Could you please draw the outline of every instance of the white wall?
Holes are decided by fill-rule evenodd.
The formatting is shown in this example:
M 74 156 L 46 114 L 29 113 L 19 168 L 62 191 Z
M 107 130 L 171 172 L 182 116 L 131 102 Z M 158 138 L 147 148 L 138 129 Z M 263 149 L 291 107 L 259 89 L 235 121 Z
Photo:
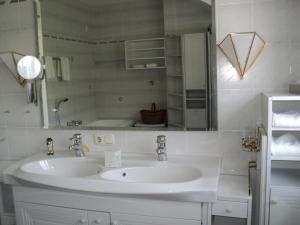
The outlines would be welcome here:
M 56 125 L 55 113 L 51 109 L 55 108 L 55 101 L 65 98 L 69 98 L 69 101 L 61 104 L 60 111 L 61 124 L 65 127 L 68 121 L 77 120 L 81 120 L 85 123 L 97 120 L 96 99 L 94 93 L 95 74 L 94 61 L 92 51 L 95 46 L 95 44 L 59 39 L 60 38 L 70 38 L 76 40 L 82 40 L 88 42 L 90 34 L 88 28 L 91 19 L 92 13 L 90 8 L 86 8 L 81 5 L 72 4 L 68 1 L 61 1 L 54 0 L 50 1 L 41 1 L 43 33 L 49 35 L 43 38 L 44 44 L 44 53 L 46 56 L 59 57 L 68 57 L 70 60 L 70 69 L 71 77 L 70 81 L 60 81 L 53 79 L 47 81 L 48 108 L 49 110 L 49 122 L 52 127 Z M 54 35 L 59 38 L 53 38 Z
M 218 75 L 219 89 L 218 93 L 219 103 L 218 109 L 219 113 L 219 132 L 163 132 L 119 131 L 115 132 L 117 144 L 126 152 L 153 153 L 155 148 L 155 137 L 159 134 L 167 134 L 168 150 L 170 154 L 205 154 L 222 156 L 224 169 L 228 171 L 236 170 L 246 172 L 246 161 L 250 158 L 249 154 L 240 151 L 240 138 L 254 130 L 256 123 L 260 121 L 260 114 L 261 108 L 260 93 L 264 91 L 275 91 L 286 90 L 289 83 L 294 82 L 300 78 L 299 58 L 300 54 L 300 13 L 300 1 L 296 0 L 217 0 L 217 26 L 218 43 L 228 32 L 237 31 L 246 31 L 253 30 L 259 32 L 270 44 L 267 50 L 247 76 L 242 82 L 221 53 L 218 54 Z M 3 65 L 0 65 L 1 76 L 0 89 L 0 159 L 3 161 L 20 159 L 33 153 L 45 150 L 45 140 L 47 136 L 54 137 L 56 149 L 66 149 L 69 144 L 68 139 L 75 131 L 54 131 L 41 129 L 40 114 L 40 109 L 26 103 L 24 90 L 17 85 Z M 33 24 L 23 26 L 24 18 L 28 18 L 32 15 L 29 10 L 26 15 L 8 26 L 4 19 L 0 19 L 0 45 L 1 49 L 8 47 L 34 52 L 35 48 L 33 39 L 34 35 Z M 94 150 L 102 149 L 92 144 L 92 135 L 95 131 L 81 131 L 85 136 L 85 142 L 89 143 Z M 0 7 L 0 15 L 3 15 Z M 8 109 L 11 113 L 5 113 Z

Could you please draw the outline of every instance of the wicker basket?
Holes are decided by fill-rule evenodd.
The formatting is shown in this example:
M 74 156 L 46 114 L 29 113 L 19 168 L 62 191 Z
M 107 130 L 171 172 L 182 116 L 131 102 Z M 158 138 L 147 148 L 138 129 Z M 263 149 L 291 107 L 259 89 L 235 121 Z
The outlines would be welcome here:
M 166 110 L 156 110 L 156 104 L 154 103 L 152 103 L 151 108 L 151 110 L 142 110 L 140 111 L 143 123 L 146 124 L 161 124 L 165 123 L 166 119 Z

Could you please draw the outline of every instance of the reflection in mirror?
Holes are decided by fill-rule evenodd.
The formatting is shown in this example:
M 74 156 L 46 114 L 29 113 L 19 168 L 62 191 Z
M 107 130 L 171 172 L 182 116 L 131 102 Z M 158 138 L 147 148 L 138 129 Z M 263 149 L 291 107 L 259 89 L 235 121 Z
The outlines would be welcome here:
M 49 120 L 44 122 L 51 127 L 81 126 L 89 128 L 144 129 L 215 130 L 216 126 L 215 61 L 215 35 L 212 17 L 213 13 L 213 5 L 209 1 L 191 0 L 44 0 L 41 3 L 43 43 L 44 59 L 46 67 L 46 83 L 44 87 L 47 94 L 43 96 L 48 108 L 44 113 Z
M 23 78 L 27 80 L 32 80 L 36 78 L 40 75 L 42 70 L 41 69 L 42 67 L 40 62 L 36 57 L 32 56 L 24 56 L 18 61 L 17 66 L 17 70 L 19 75 Z
M 24 79 L 28 81 L 26 84 L 27 86 L 27 102 L 30 103 L 35 103 L 37 106 L 37 95 L 36 82 L 33 80 L 36 79 L 42 72 L 42 68 L 41 63 L 36 57 L 32 56 L 24 56 L 18 61 L 17 66 L 17 71 L 20 76 Z

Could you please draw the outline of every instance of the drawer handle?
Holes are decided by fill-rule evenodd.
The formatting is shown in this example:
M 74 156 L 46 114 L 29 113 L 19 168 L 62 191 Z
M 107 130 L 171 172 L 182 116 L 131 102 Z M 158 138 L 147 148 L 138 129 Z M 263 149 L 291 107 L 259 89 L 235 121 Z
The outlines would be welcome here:
M 277 204 L 277 201 L 276 200 L 272 200 L 271 199 L 270 204 L 273 205 Z
M 83 224 L 84 224 L 88 221 L 87 220 L 86 218 L 82 218 L 81 220 L 80 218 L 80 223 Z
M 97 219 L 93 222 L 95 222 L 95 224 L 101 224 L 102 220 L 101 219 Z
M 232 210 L 228 209 L 227 210 L 226 208 L 225 213 L 229 214 L 232 213 Z

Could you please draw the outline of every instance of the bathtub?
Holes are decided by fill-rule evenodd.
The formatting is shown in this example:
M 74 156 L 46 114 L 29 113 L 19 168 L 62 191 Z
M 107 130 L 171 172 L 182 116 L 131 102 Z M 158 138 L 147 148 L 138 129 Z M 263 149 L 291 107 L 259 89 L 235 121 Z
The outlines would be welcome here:
M 107 119 L 103 120 L 100 120 L 94 121 L 90 123 L 89 123 L 85 126 L 92 127 L 132 127 L 134 123 L 134 121 L 132 120 L 113 119 L 112 119 Z

